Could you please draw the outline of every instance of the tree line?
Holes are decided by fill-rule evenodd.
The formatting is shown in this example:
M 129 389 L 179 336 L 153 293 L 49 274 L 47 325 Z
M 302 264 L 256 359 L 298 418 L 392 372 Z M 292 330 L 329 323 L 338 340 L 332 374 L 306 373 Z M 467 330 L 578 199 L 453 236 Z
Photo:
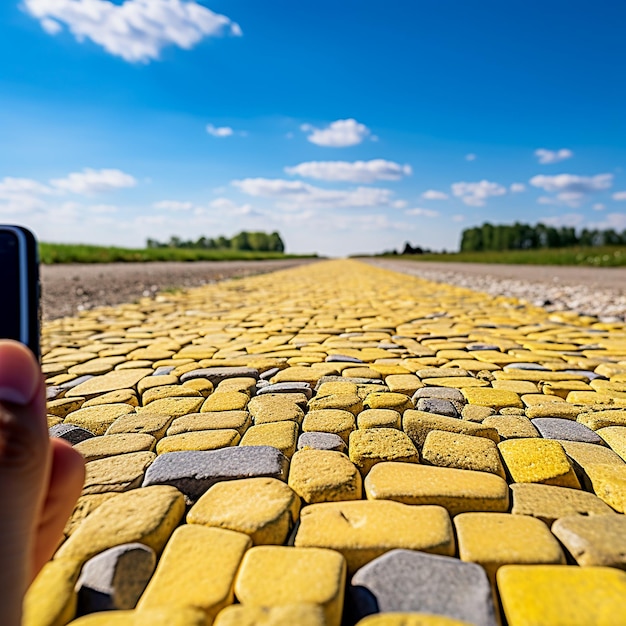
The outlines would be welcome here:
M 168 242 L 160 242 L 154 239 L 147 239 L 146 248 L 177 248 L 219 250 L 227 249 L 241 251 L 251 251 L 284 252 L 285 248 L 284 242 L 278 232 L 268 233 L 242 231 L 230 238 L 223 236 L 213 238 L 202 236 L 195 240 L 184 240 L 177 236 L 171 236 Z
M 465 229 L 462 233 L 460 248 L 462 252 L 468 251 L 519 250 L 549 248 L 561 248 L 577 246 L 590 247 L 609 245 L 626 245 L 626 230 L 620 233 L 613 229 L 602 230 L 585 228 L 579 231 L 572 227 L 565 226 L 558 228 L 541 223 L 530 225 L 517 222 L 512 225 L 502 224 L 494 225 L 486 222 L 481 226 Z

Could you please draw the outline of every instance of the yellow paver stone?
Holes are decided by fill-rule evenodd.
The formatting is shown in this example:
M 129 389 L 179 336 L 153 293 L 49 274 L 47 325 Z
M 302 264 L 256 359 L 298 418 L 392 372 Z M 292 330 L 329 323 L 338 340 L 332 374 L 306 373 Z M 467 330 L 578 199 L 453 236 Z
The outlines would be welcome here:
M 494 373 L 496 380 L 518 380 L 535 382 L 554 381 L 561 382 L 567 380 L 574 380 L 587 381 L 588 377 L 583 374 L 575 374 L 563 372 L 513 369 L 499 371 Z
M 455 554 L 455 542 L 449 515 L 442 506 L 412 506 L 390 501 L 350 501 L 344 502 L 314 504 L 303 508 L 300 524 L 295 539 L 295 547 L 316 547 L 334 549 L 345 557 L 349 575 L 353 574 L 361 567 L 389 550 L 400 548 L 451 556 Z
M 155 448 L 156 438 L 148 434 L 138 433 L 122 433 L 120 434 L 106 435 L 89 438 L 75 445 L 74 448 L 80 452 L 87 462 L 93 461 L 107 457 L 124 454 L 143 451 L 151 451 Z
M 207 618 L 204 611 L 187 607 L 163 607 L 149 610 L 126 610 L 104 611 L 90 614 L 71 622 L 69 626 L 206 626 Z
M 201 412 L 216 411 L 221 411 L 242 410 L 246 408 L 250 398 L 246 393 L 235 391 L 224 391 L 222 392 L 215 392 L 203 401 Z
M 77 425 L 90 431 L 95 435 L 103 435 L 109 427 L 120 417 L 135 412 L 135 408 L 125 403 L 116 403 L 114 404 L 102 405 L 79 409 L 68 414 L 64 420 L 64 423 Z
M 306 382 L 313 386 L 315 386 L 319 380 L 324 374 L 323 370 L 311 367 L 295 366 L 279 371 L 270 381 L 271 383 L 286 382 Z
M 467 622 L 439 615 L 416 613 L 410 613 L 390 612 L 388 613 L 380 613 L 367 616 L 358 622 L 356 626 L 472 626 Z
M 175 418 L 200 411 L 202 406 L 205 401 L 204 397 L 170 397 L 155 400 L 147 406 L 137 408 L 137 413 L 160 414 L 169 415 Z
M 545 403 L 528 406 L 525 411 L 526 416 L 531 419 L 545 417 L 549 417 L 576 420 L 582 408 L 570 404 L 566 402 L 554 402 L 552 403 Z
M 580 566 L 600 566 L 615 567 L 626 571 L 626 515 L 597 515 L 590 517 L 575 515 L 558 519 L 552 526 L 551 531 L 561 542 Z
M 459 547 L 460 560 L 478 563 L 485 569 L 494 586 L 496 573 L 501 566 L 509 564 L 565 564 L 565 556 L 558 541 L 543 522 L 533 517 L 522 515 L 514 515 L 506 513 L 462 513 L 455 517 L 454 521 Z
M 47 414 L 56 416 L 60 418 L 65 418 L 69 413 L 80 409 L 85 401 L 85 398 L 61 398 L 61 399 L 49 401 L 46 404 Z
M 568 395 L 571 391 L 592 391 L 592 387 L 587 383 L 583 381 L 570 381 L 556 382 L 549 381 L 540 386 L 542 393 L 549 395 L 554 395 L 566 399 Z
M 611 426 L 626 426 L 626 410 L 614 410 L 610 409 L 591 412 L 581 412 L 578 416 L 577 421 L 592 429 L 597 431 L 599 429 Z
M 264 394 L 251 399 L 247 407 L 256 424 L 274 422 L 288 420 L 294 421 L 300 424 L 304 416 L 304 411 L 299 405 L 299 401 L 302 397 L 306 403 L 306 396 L 298 394 Z
M 359 470 L 364 478 L 375 464 L 384 461 L 394 461 L 412 463 L 419 463 L 419 453 L 410 438 L 402 431 L 392 428 L 372 428 L 353 431 L 349 437 L 349 458 Z
M 501 439 L 530 438 L 536 438 L 540 437 L 539 433 L 528 418 L 524 416 L 510 415 L 496 415 L 485 418 L 482 422 L 484 426 L 495 428 Z
M 142 394 L 142 402 L 143 406 L 148 406 L 150 403 L 160 399 L 178 397 L 189 397 L 204 398 L 200 392 L 194 389 L 180 385 L 167 385 L 150 388 Z
M 300 499 L 291 488 L 281 481 L 273 478 L 250 478 L 233 481 L 220 482 L 214 485 L 196 502 L 187 515 L 187 523 L 234 530 L 250 536 L 254 545 L 274 544 L 279 545 L 284 543 L 297 519 L 300 511 Z
M 63 532 L 64 536 L 67 537 L 73 533 L 84 519 L 106 501 L 112 497 L 119 495 L 115 492 L 104 493 L 84 496 L 80 496 L 77 501 L 70 517 L 66 523 Z
M 250 414 L 246 411 L 218 411 L 216 412 L 193 413 L 174 419 L 167 430 L 167 436 L 188 432 L 227 429 L 234 429 L 242 436 L 251 424 Z
M 145 433 L 151 435 L 157 439 L 162 439 L 175 416 L 154 414 L 143 412 L 140 414 L 135 413 L 124 415 L 116 419 L 106 431 L 106 435 L 122 433 Z
M 208 623 L 212 622 L 221 609 L 234 602 L 233 583 L 242 558 L 252 543 L 248 535 L 219 528 L 211 528 L 193 524 L 187 524 L 177 529 L 169 540 L 153 576 L 138 603 L 137 607 L 140 611 L 161 607 L 190 607 L 203 610 L 207 617 Z
M 525 394 L 520 397 L 525 407 L 530 407 L 540 405 L 551 404 L 566 404 L 565 400 L 559 396 L 555 395 L 547 395 L 538 393 L 536 394 Z
M 94 406 L 99 406 L 105 404 L 110 404 L 125 403 L 136 408 L 139 404 L 136 393 L 130 389 L 122 389 L 124 390 L 113 391 L 108 393 L 93 397 L 83 403 L 81 408 L 86 408 Z
M 77 605 L 77 594 L 75 590 L 75 585 L 80 572 L 80 565 L 74 561 L 65 559 L 55 559 L 44 566 L 29 588 L 24 600 L 22 622 L 22 626 L 64 626 L 75 617 Z
M 597 496 L 618 512 L 622 513 L 626 513 L 626 464 L 595 464 L 591 463 L 585 467 L 585 471 L 591 482 L 593 489 Z
M 216 429 L 212 430 L 202 430 L 164 436 L 156 445 L 156 451 L 159 455 L 171 452 L 197 450 L 213 450 L 237 445 L 240 440 L 240 436 L 237 430 L 231 429 Z
M 235 584 L 235 594 L 243 606 L 278 606 L 291 603 L 295 600 L 316 604 L 323 607 L 328 626 L 340 626 L 346 575 L 346 564 L 343 556 L 332 550 L 316 548 L 296 548 L 280 546 L 258 546 L 250 549 L 244 557 Z
M 143 451 L 107 457 L 92 461 L 87 464 L 85 481 L 82 492 L 83 495 L 111 492 L 122 492 L 140 487 L 146 470 L 156 457 L 153 452 Z
M 420 449 L 422 448 L 429 432 L 433 430 L 441 430 L 456 433 L 488 438 L 495 442 L 499 442 L 499 435 L 494 428 L 482 424 L 421 411 L 413 410 L 407 410 L 403 417 L 403 429 Z
M 573 391 L 568 394 L 566 399 L 568 403 L 572 404 L 591 405 L 604 405 L 613 407 L 626 409 L 626 394 L 617 394 L 617 392 L 605 392 L 601 393 L 593 391 Z
M 246 393 L 249 397 L 253 394 L 256 384 L 256 379 L 251 377 L 242 377 L 236 378 L 225 379 L 220 382 L 215 390 L 216 394 L 227 391 L 237 391 L 242 393 Z
M 317 396 L 321 397 L 336 394 L 357 394 L 358 388 L 357 384 L 347 380 L 345 381 L 331 381 L 322 383 L 317 390 Z
M 95 375 L 104 374 L 112 370 L 117 365 L 126 361 L 126 356 L 109 356 L 107 357 L 99 357 L 68 368 L 68 373 L 78 376 L 87 375 Z
M 308 402 L 309 411 L 332 409 L 338 409 L 351 412 L 356 417 L 364 408 L 362 399 L 356 393 L 335 393 L 325 396 L 318 394 Z
M 490 383 L 486 380 L 467 376 L 457 377 L 443 376 L 445 377 L 421 379 L 425 386 L 445 387 L 461 389 L 479 388 L 488 387 Z M 448 370 L 441 370 L 444 372 L 450 372 L 455 371 L 451 368 Z
M 538 393 L 539 391 L 538 387 L 534 382 L 519 380 L 494 380 L 492 383 L 492 388 L 497 389 L 511 391 L 520 395 Z
M 530 438 L 526 439 L 512 439 L 502 442 L 498 446 L 508 473 L 514 483 L 538 483 L 573 488 L 580 488 L 580 484 L 572 466 L 561 444 L 557 441 L 538 438 Z
M 623 609 L 626 595 L 626 573 L 613 568 L 595 567 L 577 567 L 558 565 L 544 565 L 536 566 L 511 565 L 500 568 L 497 577 L 498 587 L 505 615 L 509 626 L 564 626 L 622 626 L 626 625 L 626 614 Z
M 609 426 L 596 430 L 597 434 L 606 442 L 608 446 L 626 462 L 626 426 Z
M 463 388 L 462 392 L 466 399 L 470 403 L 493 408 L 497 410 L 507 407 L 512 407 L 523 408 L 523 404 L 518 394 L 514 392 L 500 389 L 486 388 Z
M 349 378 L 383 379 L 383 375 L 379 372 L 369 367 L 363 366 L 352 367 L 344 368 L 342 372 L 342 376 Z
M 137 384 L 137 392 L 141 395 L 146 391 L 151 388 L 178 384 L 178 377 L 171 374 L 164 375 L 156 375 L 148 376 L 140 380 Z
M 308 504 L 312 503 L 348 500 L 359 500 L 362 496 L 362 479 L 360 473 L 347 456 L 340 452 L 324 450 L 303 449 L 295 453 L 291 461 L 288 480 L 288 485 Z
M 152 374 L 153 370 L 150 368 L 137 368 L 139 369 L 116 370 L 100 376 L 96 376 L 70 389 L 66 392 L 65 397 L 82 397 L 89 398 L 93 396 L 122 389 L 133 389 L 141 379 Z
M 408 409 L 413 409 L 414 407 L 413 401 L 405 395 L 400 393 L 386 392 L 375 392 L 367 395 L 363 404 L 364 408 L 369 409 L 389 409 L 397 411 L 402 414 Z
M 214 622 L 214 626 L 285 626 L 289 625 L 306 626 L 327 626 L 326 618 L 322 607 L 311 603 L 302 603 L 298 604 L 287 604 L 270 607 L 241 605 L 234 605 L 227 607 L 220 612 Z
M 423 462 L 435 466 L 488 472 L 499 476 L 504 479 L 506 478 L 501 459 L 495 442 L 487 438 L 448 432 L 447 431 L 433 430 L 428 433 L 422 449 Z
M 302 432 L 324 432 L 338 434 L 348 445 L 350 433 L 356 429 L 356 423 L 354 415 L 348 411 L 337 409 L 328 409 L 324 410 L 312 410 L 307 413 L 302 423 Z
M 433 504 L 445 507 L 451 515 L 471 511 L 507 511 L 509 502 L 509 493 L 507 483 L 501 478 L 490 473 L 427 466 L 415 464 L 387 462 L 375 465 L 369 473 L 364 482 L 367 498 L 373 500 L 393 500 L 407 504 Z
M 291 458 L 296 450 L 299 429 L 297 423 L 289 420 L 277 422 L 260 424 L 253 426 L 247 430 L 239 445 L 244 446 L 270 445 L 280 450 L 287 458 Z
M 557 519 L 574 514 L 587 515 L 604 515 L 614 513 L 613 509 L 599 498 L 593 494 L 582 490 L 534 483 L 517 483 L 511 485 L 513 503 L 512 508 L 512 514 L 528 515 L 538 518 L 550 526 Z
M 385 377 L 385 383 L 391 392 L 401 393 L 410 397 L 414 394 L 416 390 L 423 387 L 424 385 L 416 375 L 412 374 L 393 374 Z
M 90 558 L 109 548 L 126 543 L 140 542 L 160 553 L 164 545 L 184 514 L 185 507 L 183 495 L 174 487 L 157 485 L 143 488 L 116 495 L 102 503 L 90 514 L 83 521 L 56 553 L 55 559 L 67 559 L 83 563 Z
M 212 382 L 208 380 L 204 379 L 194 379 L 190 380 L 186 380 L 181 386 L 186 387 L 193 389 L 200 392 L 203 397 L 207 397 L 214 391 L 214 387 Z
M 357 415 L 357 426 L 359 429 L 378 428 L 390 428 L 401 429 L 401 423 L 402 419 L 400 413 L 391 409 L 366 409 Z
M 473 422 L 482 423 L 486 418 L 495 414 L 495 410 L 490 407 L 483 407 L 485 406 L 466 404 L 468 405 L 463 406 L 461 413 L 462 419 Z

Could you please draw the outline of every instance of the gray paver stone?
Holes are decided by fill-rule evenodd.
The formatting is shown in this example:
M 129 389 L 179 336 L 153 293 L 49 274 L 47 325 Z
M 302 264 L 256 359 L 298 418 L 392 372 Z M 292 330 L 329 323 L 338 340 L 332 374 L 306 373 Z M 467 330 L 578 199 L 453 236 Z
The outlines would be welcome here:
M 211 485 L 224 480 L 255 477 L 269 477 L 286 480 L 288 469 L 288 459 L 276 448 L 269 446 L 237 446 L 209 451 L 187 451 L 166 453 L 158 456 L 146 472 L 142 487 L 158 484 L 173 485 L 181 491 L 189 501 L 196 501 Z
M 417 410 L 443 415 L 449 417 L 458 418 L 459 414 L 454 404 L 449 400 L 438 398 L 420 398 L 417 403 L 416 408 Z
M 428 398 L 432 398 L 445 399 L 451 401 L 456 401 L 465 404 L 465 399 L 462 393 L 459 389 L 444 387 L 423 387 L 416 390 L 412 398 L 415 403 L 417 403 L 419 399 Z
M 171 373 L 175 368 L 175 366 L 161 366 L 156 369 L 152 375 L 155 376 L 166 375 Z
M 128 543 L 111 548 L 92 558 L 84 565 L 76 587 L 78 594 L 78 616 L 95 612 L 120 609 L 134 609 L 136 604 L 153 574 L 156 564 L 156 555 L 153 549 L 140 543 Z
M 364 361 L 355 357 L 348 356 L 339 354 L 334 354 L 326 357 L 325 362 L 338 362 L 353 363 L 357 363 L 361 364 L 365 362 Z
M 307 432 L 301 434 L 298 439 L 297 448 L 299 450 L 305 448 L 323 450 L 332 450 L 346 453 L 346 445 L 343 439 L 338 435 L 334 433 L 316 432 Z
M 561 418 L 536 418 L 532 420 L 532 424 L 539 432 L 543 438 L 562 440 L 604 445 L 602 438 L 596 433 L 585 425 L 575 421 Z
M 214 367 L 212 368 L 203 368 L 186 372 L 180 376 L 180 382 L 183 383 L 189 380 L 198 379 L 204 379 L 209 380 L 215 387 L 222 381 L 229 378 L 235 378 L 248 377 L 258 379 L 259 375 L 258 369 L 245 367 Z
M 277 374 L 280 370 L 278 367 L 274 367 L 265 371 L 260 374 L 259 378 L 264 381 L 269 381 L 273 376 Z
M 520 362 L 518 363 L 513 363 L 505 365 L 504 370 L 511 369 L 531 370 L 544 371 L 548 371 L 550 369 L 537 363 L 527 362 Z
M 81 427 L 71 424 L 60 423 L 54 426 L 49 429 L 49 433 L 50 437 L 55 437 L 63 439 L 67 441 L 72 445 L 75 445 L 87 439 L 94 437 L 95 435 L 90 431 Z
M 313 393 L 309 384 L 305 382 L 285 382 L 281 383 L 274 383 L 262 388 L 257 391 L 257 395 L 260 395 L 268 393 L 303 393 L 307 396 L 307 400 L 311 398 Z
M 480 626 L 496 626 L 491 588 L 486 573 L 479 565 L 460 561 L 459 559 L 408 550 L 393 550 L 372 561 L 356 572 L 348 588 L 348 601 L 356 619 L 360 619 L 366 615 L 381 612 L 415 612 L 446 616 Z
M 83 375 L 71 381 L 66 382 L 59 385 L 62 388 L 66 390 L 66 391 L 75 387 L 89 380 L 95 376 L 92 375 Z

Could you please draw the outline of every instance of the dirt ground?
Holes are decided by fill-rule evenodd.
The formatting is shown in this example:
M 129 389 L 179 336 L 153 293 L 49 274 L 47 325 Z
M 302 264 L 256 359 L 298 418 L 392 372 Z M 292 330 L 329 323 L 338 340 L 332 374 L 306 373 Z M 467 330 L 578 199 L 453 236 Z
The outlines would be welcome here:
M 230 278 L 254 275 L 297 266 L 316 261 L 313 259 L 288 259 L 290 260 L 201 262 L 188 263 L 176 262 L 41 265 L 42 301 L 42 312 L 44 321 L 74 315 L 83 310 L 101 306 L 115 305 L 136 300 L 140 297 L 171 288 L 190 288 Z

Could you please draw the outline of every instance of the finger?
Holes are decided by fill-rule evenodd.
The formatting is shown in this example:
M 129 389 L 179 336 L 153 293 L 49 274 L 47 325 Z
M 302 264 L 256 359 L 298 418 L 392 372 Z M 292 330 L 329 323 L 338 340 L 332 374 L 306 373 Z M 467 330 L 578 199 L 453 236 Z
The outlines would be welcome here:
M 78 452 L 68 443 L 61 439 L 51 439 L 51 454 L 52 458 L 49 484 L 40 515 L 33 553 L 31 579 L 35 576 L 43 566 L 52 556 L 60 543 L 64 527 L 82 490 L 85 474 L 85 463 L 82 455 Z

